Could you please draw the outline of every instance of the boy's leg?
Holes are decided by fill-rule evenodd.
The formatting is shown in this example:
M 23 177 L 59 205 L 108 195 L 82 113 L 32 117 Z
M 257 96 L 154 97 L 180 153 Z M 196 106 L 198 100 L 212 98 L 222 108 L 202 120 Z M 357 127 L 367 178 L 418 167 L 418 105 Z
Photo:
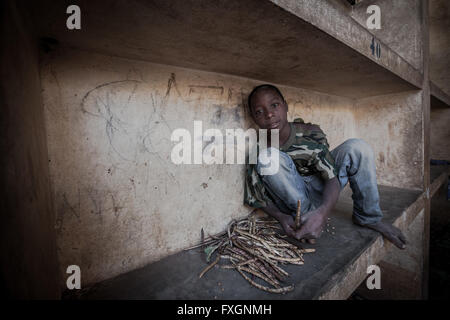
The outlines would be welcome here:
M 367 143 L 360 139 L 349 139 L 330 152 L 334 158 L 336 167 L 338 171 L 338 178 L 343 189 L 348 181 L 352 190 L 353 208 L 353 220 L 357 223 L 362 225 L 373 224 L 381 220 L 383 215 L 379 205 L 379 196 L 376 178 L 376 168 L 372 149 Z
M 348 181 L 352 190 L 353 207 L 353 220 L 356 224 L 370 228 L 379 232 L 398 247 L 404 249 L 406 243 L 406 239 L 400 230 L 390 224 L 381 221 L 383 215 L 379 206 L 379 196 L 376 179 L 376 172 L 374 156 L 371 148 L 367 143 L 360 139 L 349 139 L 332 151 L 331 154 L 333 155 L 338 172 L 338 177 L 342 189 Z
M 290 156 L 283 152 L 275 148 L 269 148 L 260 152 L 256 169 L 262 180 L 268 192 L 272 197 L 277 207 L 283 212 L 294 216 L 297 208 L 297 201 L 301 199 L 301 210 L 303 214 L 311 210 L 311 202 L 308 194 L 308 190 L 303 179 L 299 174 Z M 261 175 L 261 169 L 269 167 L 278 167 L 278 170 L 274 174 L 268 175 Z M 278 161 L 278 166 L 274 165 L 273 161 Z

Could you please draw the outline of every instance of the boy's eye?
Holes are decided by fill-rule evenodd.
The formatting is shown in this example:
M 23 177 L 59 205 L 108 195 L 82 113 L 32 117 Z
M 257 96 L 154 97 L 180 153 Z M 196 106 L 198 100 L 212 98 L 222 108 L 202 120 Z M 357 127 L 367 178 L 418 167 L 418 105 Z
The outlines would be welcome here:
M 277 107 L 279 106 L 279 103 L 275 103 L 271 105 L 273 106 L 272 107 L 276 108 Z

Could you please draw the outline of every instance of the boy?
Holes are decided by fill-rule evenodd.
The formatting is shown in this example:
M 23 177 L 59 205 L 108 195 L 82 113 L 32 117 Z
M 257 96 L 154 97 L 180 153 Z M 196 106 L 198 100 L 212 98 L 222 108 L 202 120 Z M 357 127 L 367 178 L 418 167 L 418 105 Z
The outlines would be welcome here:
M 321 231 L 338 199 L 340 191 L 349 181 L 353 194 L 353 223 L 376 230 L 401 249 L 405 248 L 406 240 L 401 231 L 390 224 L 382 222 L 382 213 L 380 208 L 373 153 L 369 145 L 360 139 L 349 139 L 330 152 L 326 137 L 318 125 L 305 124 L 302 119 L 296 119 L 290 124 L 287 120 L 288 105 L 277 87 L 267 84 L 254 87 L 248 98 L 248 104 L 252 118 L 260 128 L 268 130 L 268 148 L 259 152 L 257 165 L 251 164 L 247 166 L 244 202 L 253 207 L 261 209 L 279 221 L 287 235 L 299 239 L 307 239 L 311 242 L 320 236 Z M 295 230 L 294 219 L 298 200 L 301 200 L 302 222 L 300 229 Z M 271 161 L 279 161 L 279 170 L 273 175 L 261 175 L 261 168 L 271 167 Z M 269 146 L 270 133 L 274 129 L 279 129 L 279 150 Z

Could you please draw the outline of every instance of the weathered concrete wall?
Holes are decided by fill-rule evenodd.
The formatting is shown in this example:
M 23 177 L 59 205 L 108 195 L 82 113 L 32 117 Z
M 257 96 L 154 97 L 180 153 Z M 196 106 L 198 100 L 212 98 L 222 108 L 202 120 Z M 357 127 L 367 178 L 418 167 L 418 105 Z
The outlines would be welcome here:
M 59 278 L 56 250 L 56 234 L 54 228 L 54 212 L 51 198 L 44 116 L 39 75 L 37 43 L 31 34 L 29 26 L 26 22 L 29 18 L 17 7 L 18 1 L 2 1 L 0 6 L 1 36 L 3 44 L 0 53 L 1 74 L 0 91 L 0 103 L 2 110 L 0 121 L 1 138 L 0 142 L 2 187 L 0 235 L 1 273 L 0 285 L 3 297 L 26 299 L 55 299 L 60 297 Z
M 309 122 L 319 124 L 321 128 L 325 133 L 330 146 L 330 151 L 347 139 L 357 137 L 355 119 L 353 105 L 353 100 L 340 97 L 322 94 L 297 88 L 293 88 L 283 87 L 283 92 L 286 92 L 286 98 L 289 107 L 288 114 L 288 119 L 292 120 L 300 116 L 305 122 Z
M 441 90 L 450 95 L 450 76 L 448 71 L 450 70 L 450 31 L 450 2 L 443 0 L 429 0 L 430 26 L 430 62 L 429 66 L 430 70 L 430 80 L 438 86 Z M 450 117 L 450 110 L 447 108 L 432 108 L 430 113 L 431 151 L 431 158 L 434 159 L 450 160 L 450 129 L 448 125 Z
M 231 218 L 245 215 L 250 209 L 243 206 L 243 165 L 174 165 L 169 157 L 174 144 L 169 139 L 175 128 L 185 128 L 193 133 L 193 120 L 203 120 L 203 129 L 218 128 L 223 134 L 227 128 L 249 128 L 252 123 L 242 104 L 253 86 L 259 83 L 248 79 L 117 58 L 75 50 L 61 49 L 47 56 L 42 65 L 41 74 L 49 147 L 50 170 L 57 211 L 58 251 L 63 275 L 68 264 L 78 264 L 81 268 L 83 285 L 102 280 L 141 266 L 199 242 L 201 227 L 208 235 L 222 231 Z M 355 137 L 355 130 L 352 100 L 294 88 L 280 87 L 289 103 L 289 118 L 300 116 L 306 120 L 318 123 L 327 134 L 332 148 L 348 138 Z
M 430 130 L 431 150 L 431 159 L 450 160 L 450 128 L 449 124 L 450 120 L 450 108 L 432 108 L 430 114 L 430 118 L 431 126 Z
M 358 136 L 369 142 L 374 150 L 376 159 L 378 182 L 382 184 L 404 188 L 422 188 L 423 166 L 423 148 L 421 102 L 421 91 L 413 91 L 398 94 L 378 96 L 355 101 L 355 116 Z
M 358 23 L 367 28 L 366 23 L 371 14 L 367 14 L 367 8 L 374 4 L 380 6 L 381 20 L 381 29 L 368 29 L 373 35 L 384 43 L 402 57 L 415 68 L 422 71 L 422 57 L 421 20 L 421 0 L 398 0 L 394 1 L 388 0 L 366 0 L 353 7 L 350 14 Z
M 429 0 L 429 12 L 430 16 L 429 20 L 430 38 L 430 80 L 432 81 L 440 88 L 450 96 L 450 76 L 449 72 L 450 68 L 450 18 L 450 3 L 446 0 Z

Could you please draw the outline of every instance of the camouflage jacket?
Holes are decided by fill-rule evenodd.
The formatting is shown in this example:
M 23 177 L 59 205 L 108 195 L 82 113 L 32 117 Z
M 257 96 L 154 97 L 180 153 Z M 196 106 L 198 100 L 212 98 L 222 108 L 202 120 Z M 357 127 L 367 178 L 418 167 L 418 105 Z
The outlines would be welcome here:
M 320 128 L 309 123 L 307 129 L 294 125 L 294 123 L 305 123 L 301 118 L 297 118 L 292 122 L 288 124 L 291 126 L 291 133 L 286 143 L 279 148 L 281 152 L 286 152 L 293 160 L 300 175 L 306 176 L 319 173 L 325 181 L 334 178 L 337 174 L 333 157 L 329 151 L 329 145 L 327 141 L 326 136 Z M 256 164 L 246 164 L 246 171 L 244 193 L 244 203 L 252 207 L 259 208 L 267 206 L 266 200 L 270 198 L 262 181 L 256 170 Z

